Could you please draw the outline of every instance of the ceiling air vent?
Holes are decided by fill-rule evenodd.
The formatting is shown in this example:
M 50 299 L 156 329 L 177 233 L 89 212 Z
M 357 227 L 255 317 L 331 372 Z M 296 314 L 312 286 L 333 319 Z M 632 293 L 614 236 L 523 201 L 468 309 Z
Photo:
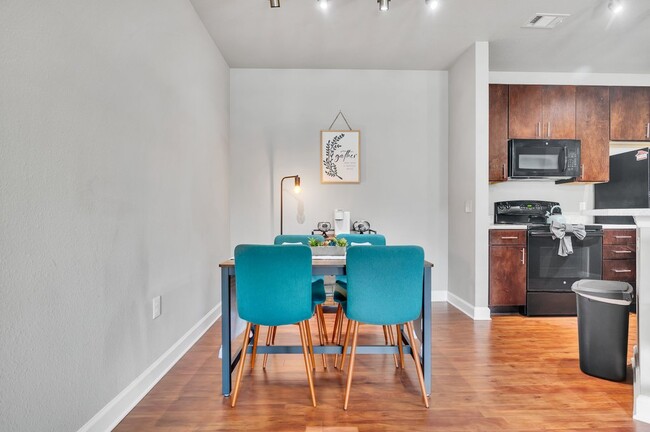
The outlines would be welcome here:
M 566 18 L 570 16 L 569 14 L 559 14 L 541 13 L 537 13 L 521 26 L 524 28 L 549 29 L 553 28 L 563 22 Z

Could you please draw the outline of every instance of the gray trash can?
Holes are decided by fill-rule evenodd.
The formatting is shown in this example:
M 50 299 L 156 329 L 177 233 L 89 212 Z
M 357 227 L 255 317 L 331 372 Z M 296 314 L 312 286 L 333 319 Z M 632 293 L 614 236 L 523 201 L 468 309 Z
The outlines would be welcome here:
M 595 280 L 579 280 L 572 285 L 572 289 L 577 295 L 577 312 L 579 347 L 580 368 L 585 374 L 614 381 L 622 381 L 626 379 L 627 365 L 627 348 L 629 321 L 629 305 L 631 304 L 633 288 L 630 284 L 623 282 Z

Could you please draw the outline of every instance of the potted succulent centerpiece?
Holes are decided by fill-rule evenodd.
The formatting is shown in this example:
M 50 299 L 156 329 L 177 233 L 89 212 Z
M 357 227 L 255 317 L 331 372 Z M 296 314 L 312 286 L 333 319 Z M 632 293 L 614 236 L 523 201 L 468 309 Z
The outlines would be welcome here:
M 330 238 L 323 241 L 321 241 L 315 238 L 309 238 L 308 242 L 314 256 L 344 256 L 346 252 L 347 240 L 343 239 Z

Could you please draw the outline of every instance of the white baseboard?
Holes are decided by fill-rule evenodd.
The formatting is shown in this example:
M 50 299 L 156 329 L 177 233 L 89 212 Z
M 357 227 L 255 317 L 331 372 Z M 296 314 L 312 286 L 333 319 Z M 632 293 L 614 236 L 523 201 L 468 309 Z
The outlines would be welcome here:
M 634 420 L 641 421 L 641 422 L 650 423 L 650 397 L 645 395 L 636 395 L 634 403 L 634 412 L 633 416 Z
M 447 292 L 447 298 L 448 303 L 455 307 L 467 315 L 474 320 L 491 320 L 490 315 L 490 311 L 488 307 L 475 307 L 459 297 L 450 292 Z
M 445 289 L 445 291 L 433 290 L 432 293 L 432 301 L 435 302 L 447 302 L 448 300 L 448 293 Z
M 111 431 L 137 404 L 182 357 L 214 323 L 221 315 L 221 302 L 203 317 L 171 347 L 112 400 L 80 428 L 78 432 Z

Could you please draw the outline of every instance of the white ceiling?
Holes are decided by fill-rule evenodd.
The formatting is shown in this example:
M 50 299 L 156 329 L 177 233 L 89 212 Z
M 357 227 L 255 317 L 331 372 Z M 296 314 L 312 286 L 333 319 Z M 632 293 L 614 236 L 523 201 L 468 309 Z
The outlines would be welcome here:
M 191 0 L 204 23 L 230 66 L 234 68 L 300 68 L 446 70 L 458 56 L 475 41 L 490 41 L 490 71 L 516 71 L 650 73 L 650 0 L 622 0 L 626 9 L 615 17 L 607 7 L 607 0 L 440 0 L 440 7 L 433 11 L 425 7 L 424 0 L 391 0 L 389 12 L 379 12 L 376 0 L 330 0 L 330 8 L 323 13 L 314 0 L 281 0 L 281 8 L 270 9 L 268 0 Z M 538 12 L 572 14 L 567 20 L 553 30 L 523 29 L 522 24 Z

